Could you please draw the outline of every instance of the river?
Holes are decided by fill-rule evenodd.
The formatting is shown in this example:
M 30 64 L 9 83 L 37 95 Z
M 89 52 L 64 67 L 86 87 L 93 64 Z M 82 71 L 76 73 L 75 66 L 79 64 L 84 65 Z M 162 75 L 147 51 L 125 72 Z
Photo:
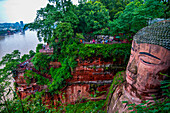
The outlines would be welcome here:
M 31 31 L 27 30 L 24 35 L 21 35 L 21 33 L 17 33 L 12 35 L 0 36 L 0 60 L 1 62 L 3 55 L 4 57 L 7 53 L 11 53 L 15 50 L 19 50 L 21 52 L 21 56 L 25 54 L 28 54 L 30 50 L 31 50 L 35 51 L 36 49 L 37 44 L 39 43 L 43 43 L 44 42 L 39 42 L 37 37 L 36 32 Z M 14 88 L 13 86 L 13 82 L 14 80 L 11 75 L 9 80 L 11 83 L 10 87 Z M 13 93 L 11 92 L 7 97 L 8 99 L 12 99 L 13 97 Z M 0 68 L 3 68 L 1 65 Z M 7 87 L 6 92 L 8 89 Z M 1 104 L 1 100 L 0 102 Z
M 1 36 L 0 37 L 0 60 L 2 60 L 2 57 L 6 55 L 5 54 L 13 52 L 13 50 L 19 50 L 21 53 L 21 55 L 26 54 L 28 54 L 30 50 L 31 50 L 35 51 L 36 49 L 37 44 L 39 43 L 43 43 L 44 42 L 39 42 L 37 37 L 36 32 L 31 31 L 27 30 L 24 35 L 21 35 L 21 33 L 17 33 L 13 35 Z

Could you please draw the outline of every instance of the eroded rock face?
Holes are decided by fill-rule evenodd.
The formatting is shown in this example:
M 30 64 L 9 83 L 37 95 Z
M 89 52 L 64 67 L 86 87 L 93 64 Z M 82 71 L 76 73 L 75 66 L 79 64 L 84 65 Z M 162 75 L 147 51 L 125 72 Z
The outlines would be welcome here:
M 105 60 L 99 57 L 90 57 L 92 58 L 88 58 L 85 60 L 75 59 L 78 63 L 76 68 L 71 71 L 71 75 L 74 77 L 65 80 L 67 85 L 58 91 L 62 92 L 59 94 L 55 94 L 53 95 L 48 92 L 48 88 L 47 85 L 40 85 L 36 83 L 36 79 L 32 77 L 30 80 L 29 86 L 24 78 L 25 69 L 30 70 L 39 74 L 40 74 L 39 71 L 38 71 L 34 68 L 32 63 L 28 61 L 27 66 L 23 64 L 27 61 L 26 61 L 20 64 L 15 77 L 15 82 L 16 82 L 18 86 L 15 91 L 18 91 L 18 95 L 23 99 L 27 97 L 28 95 L 35 94 L 35 92 L 45 90 L 45 92 L 42 98 L 43 102 L 43 104 L 45 104 L 50 108 L 52 103 L 52 105 L 56 108 L 62 104 L 74 104 L 78 102 L 84 102 L 88 99 L 89 100 L 95 101 L 99 100 L 106 99 L 107 93 L 114 77 L 116 73 L 122 70 L 125 70 L 125 66 L 123 64 L 123 60 L 121 59 L 114 63 L 112 59 L 105 59 Z M 51 65 L 54 69 L 55 68 L 61 67 L 61 63 L 56 61 L 54 62 L 50 62 L 50 67 Z M 42 75 L 47 79 L 52 80 L 51 75 L 45 74 Z M 100 93 L 96 93 L 96 91 L 98 92 Z
M 170 69 L 170 54 L 169 45 L 165 45 L 170 42 L 169 38 L 170 34 L 170 33 L 164 35 L 166 37 L 160 37 L 160 39 L 155 39 L 151 37 L 159 37 L 160 32 L 163 34 L 165 30 L 166 32 L 168 27 L 166 26 L 170 24 L 169 20 L 165 22 L 159 23 L 146 28 L 139 31 L 135 37 L 134 35 L 134 39 L 132 43 L 131 55 L 126 69 L 126 78 L 124 83 L 117 87 L 115 91 L 111 94 L 110 98 L 110 102 L 108 103 L 108 107 L 107 109 L 108 113 L 114 113 L 118 111 L 119 113 L 126 112 L 131 112 L 127 110 L 128 106 L 126 105 L 134 103 L 138 104 L 142 103 L 143 100 L 150 100 L 150 102 L 154 102 L 154 99 L 163 99 L 161 88 L 160 89 L 161 83 L 159 83 L 167 78 L 162 74 L 168 74 L 168 70 Z M 146 34 L 150 34 L 144 39 L 149 39 L 147 44 L 147 40 L 143 40 L 146 42 L 141 42 L 142 37 L 147 36 Z M 154 32 L 151 30 L 155 30 L 155 26 L 162 29 L 161 31 L 155 31 Z M 128 101 L 128 103 L 122 103 L 122 101 Z M 152 40 L 154 40 L 154 44 L 153 45 Z M 160 41 L 161 42 L 156 42 L 156 41 Z M 136 39 L 138 43 L 135 41 Z M 156 26 L 159 25 L 161 26 Z
M 78 63 L 77 66 L 71 73 L 73 77 L 69 79 L 66 80 L 67 86 L 60 90 L 62 93 L 54 96 L 56 97 L 53 99 L 56 100 L 54 103 L 55 106 L 58 106 L 57 101 L 61 101 L 63 103 L 69 103 L 74 104 L 80 101 L 82 102 L 88 99 L 89 100 L 97 101 L 98 100 L 106 99 L 107 94 L 105 93 L 108 92 L 108 91 L 114 77 L 114 76 L 117 72 L 122 70 L 125 69 L 123 66 L 114 66 L 114 63 L 110 61 L 104 61 L 100 59 L 102 58 L 93 58 L 89 59 L 80 61 L 80 59 L 77 59 Z M 90 96 L 92 95 L 97 95 L 94 97 Z M 101 93 L 96 93 L 96 91 L 100 92 Z M 64 95 L 64 99 L 63 97 Z

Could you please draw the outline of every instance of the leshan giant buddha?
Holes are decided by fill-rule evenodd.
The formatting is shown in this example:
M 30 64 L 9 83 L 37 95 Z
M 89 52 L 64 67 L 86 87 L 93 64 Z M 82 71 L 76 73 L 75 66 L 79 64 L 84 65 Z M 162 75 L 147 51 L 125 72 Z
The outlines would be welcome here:
M 120 113 L 123 112 L 130 112 L 126 109 L 128 108 L 127 104 L 133 103 L 138 104 L 142 103 L 143 100 L 150 100 L 150 102 L 154 102 L 154 99 L 163 99 L 163 97 L 162 92 L 160 87 L 161 85 L 160 81 L 165 80 L 166 76 L 162 75 L 161 73 L 165 74 L 169 74 L 168 72 L 170 68 L 170 34 L 169 30 L 170 26 L 170 21 L 166 19 L 166 21 L 159 22 L 146 27 L 137 32 L 137 33 L 133 38 L 132 46 L 131 50 L 131 54 L 126 70 L 126 81 L 121 86 L 117 87 L 113 94 L 110 97 L 110 102 L 108 106 L 108 111 L 109 113 L 113 113 L 117 111 Z M 128 103 L 122 103 L 122 101 L 128 101 Z

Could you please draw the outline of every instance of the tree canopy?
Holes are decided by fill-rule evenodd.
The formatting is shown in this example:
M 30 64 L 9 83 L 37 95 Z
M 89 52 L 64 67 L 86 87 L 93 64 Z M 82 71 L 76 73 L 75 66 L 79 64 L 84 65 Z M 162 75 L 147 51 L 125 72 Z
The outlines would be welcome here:
M 159 0 L 145 0 L 147 1 L 139 0 L 89 0 L 79 0 L 79 4 L 77 5 L 73 5 L 71 0 L 49 0 L 49 2 L 46 7 L 42 8 L 41 9 L 37 11 L 37 17 L 36 17 L 34 22 L 27 25 L 31 30 L 36 30 L 39 38 L 41 41 L 42 39 L 46 42 L 51 43 L 51 38 L 56 35 L 56 27 L 62 23 L 70 23 L 71 26 L 74 34 L 73 37 L 76 37 L 76 33 L 82 33 L 86 37 L 93 37 L 97 34 L 106 35 L 114 35 L 120 33 L 130 33 L 134 34 L 135 33 L 140 29 L 145 26 L 148 25 L 148 21 L 157 18 L 163 17 L 168 18 L 168 8 L 167 2 L 162 2 Z
M 112 35 L 120 33 L 130 33 L 134 34 L 139 30 L 144 27 L 148 25 L 149 20 L 151 20 L 155 18 L 159 18 L 163 16 L 164 14 L 164 9 L 166 6 L 161 2 L 153 0 L 147 0 L 146 2 L 140 1 L 135 0 L 135 1 L 130 2 L 125 8 L 124 10 L 117 13 L 118 18 L 112 21 L 109 25 L 111 30 L 110 29 L 110 34 Z
M 37 10 L 37 15 L 33 23 L 32 23 L 25 25 L 31 29 L 29 30 L 35 30 L 37 31 L 37 35 L 40 41 L 41 41 L 43 37 L 43 40 L 46 42 L 50 42 L 50 40 L 53 34 L 53 31 L 57 25 L 57 23 L 61 22 L 65 16 L 65 13 L 72 7 L 72 3 L 71 0 L 49 0 L 49 2 L 46 7 L 42 8 L 39 10 Z
M 101 2 L 105 7 L 106 5 L 106 7 L 109 11 L 110 20 L 112 20 L 117 18 L 116 15 L 119 11 L 123 11 L 124 10 L 126 5 L 129 3 L 130 3 L 131 0 L 94 0 L 92 1 L 97 1 Z
M 34 65 L 35 69 L 36 69 L 42 72 L 43 73 L 48 73 L 50 60 L 49 55 L 46 55 L 42 53 L 36 53 L 32 60 L 32 62 Z
M 93 36 L 97 34 L 100 34 L 100 30 L 106 27 L 107 27 L 108 22 L 110 18 L 109 14 L 109 10 L 105 8 L 105 6 L 101 3 L 97 1 L 93 3 L 91 2 L 87 2 L 82 5 L 79 5 L 78 7 L 77 14 L 79 18 L 79 22 L 80 20 L 78 27 L 79 25 L 78 29 L 80 33 L 81 32 L 85 34 L 83 35 L 89 34 L 93 35 Z

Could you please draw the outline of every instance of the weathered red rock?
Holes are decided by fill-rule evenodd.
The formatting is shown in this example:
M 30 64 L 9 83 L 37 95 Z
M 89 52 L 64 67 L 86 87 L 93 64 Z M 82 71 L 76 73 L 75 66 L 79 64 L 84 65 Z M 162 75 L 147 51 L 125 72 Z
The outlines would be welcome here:
M 116 73 L 124 69 L 124 67 L 119 66 L 115 66 L 118 64 L 122 65 L 123 61 L 121 57 L 117 62 L 113 62 L 113 60 L 106 59 L 98 57 L 91 57 L 83 60 L 79 58 L 75 60 L 78 62 L 78 63 L 76 68 L 71 71 L 72 78 L 66 80 L 66 86 L 59 91 L 62 93 L 51 95 L 48 92 L 47 85 L 40 85 L 36 84 L 36 80 L 33 78 L 31 78 L 31 82 L 28 86 L 23 76 L 26 69 L 27 70 L 31 70 L 36 73 L 41 75 L 39 71 L 36 70 L 31 62 L 32 58 L 24 62 L 19 65 L 19 69 L 17 71 L 17 75 L 18 76 L 14 77 L 16 81 L 20 87 L 16 88 L 17 92 L 18 90 L 22 99 L 31 94 L 33 94 L 37 91 L 41 92 L 44 88 L 46 90 L 45 94 L 42 98 L 44 104 L 48 105 L 48 107 L 51 107 L 51 104 L 55 106 L 57 108 L 61 103 L 59 105 L 58 101 L 60 101 L 64 104 L 68 104 L 69 103 L 74 104 L 80 100 L 82 99 L 84 102 L 84 99 L 89 99 L 94 101 L 107 98 L 106 97 L 106 92 L 107 92 L 109 88 L 113 78 Z M 52 54 L 52 49 L 50 49 L 48 45 L 44 47 L 46 48 L 41 49 L 40 52 L 46 54 Z M 57 61 L 51 62 L 50 63 L 49 67 L 57 68 L 61 67 L 61 63 L 56 60 Z M 51 75 L 45 74 L 43 74 L 42 76 L 51 81 L 52 81 Z M 103 93 L 97 94 L 97 97 L 91 97 L 91 94 L 95 94 L 96 90 Z

